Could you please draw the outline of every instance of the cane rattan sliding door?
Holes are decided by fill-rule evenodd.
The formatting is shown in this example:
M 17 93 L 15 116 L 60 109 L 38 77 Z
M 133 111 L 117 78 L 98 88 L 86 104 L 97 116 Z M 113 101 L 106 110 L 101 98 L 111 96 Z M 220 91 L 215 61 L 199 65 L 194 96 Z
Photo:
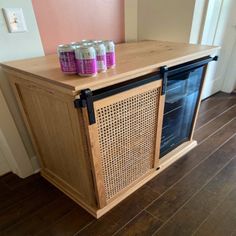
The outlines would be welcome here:
M 97 192 L 99 207 L 103 207 L 115 199 L 141 180 L 153 172 L 158 166 L 159 152 L 162 120 L 163 104 L 161 94 L 161 80 L 148 83 L 114 95 L 98 100 L 93 103 L 96 122 L 90 126 L 88 120 L 86 108 L 82 108 L 86 125 L 93 170 L 95 181 L 95 185 Z

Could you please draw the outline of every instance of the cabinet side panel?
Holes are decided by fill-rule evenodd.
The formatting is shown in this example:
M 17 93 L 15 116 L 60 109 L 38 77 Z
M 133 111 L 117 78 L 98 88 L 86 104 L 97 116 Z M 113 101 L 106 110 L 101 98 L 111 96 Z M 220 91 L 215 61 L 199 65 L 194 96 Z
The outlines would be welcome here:
M 38 153 L 41 163 L 43 176 L 47 176 L 50 181 L 54 183 L 60 188 L 65 190 L 64 192 L 68 193 L 78 200 L 92 207 L 96 207 L 96 202 L 94 193 L 94 189 L 89 159 L 86 146 L 85 137 L 81 124 L 82 117 L 73 106 L 73 96 L 65 95 L 37 85 L 30 82 L 26 82 L 21 79 L 13 78 L 11 76 L 11 81 L 25 118 Z

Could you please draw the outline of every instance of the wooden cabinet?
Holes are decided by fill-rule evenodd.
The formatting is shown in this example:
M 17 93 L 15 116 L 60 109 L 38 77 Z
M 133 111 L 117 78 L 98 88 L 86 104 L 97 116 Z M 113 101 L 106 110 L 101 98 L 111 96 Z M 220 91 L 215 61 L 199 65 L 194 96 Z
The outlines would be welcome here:
M 161 65 L 173 66 L 208 55 L 216 50 L 212 47 L 150 41 L 145 42 L 117 45 L 117 66 L 106 73 L 100 73 L 97 77 L 83 78 L 76 76 L 66 76 L 61 73 L 56 55 L 1 64 L 10 81 L 39 159 L 41 164 L 41 173 L 44 177 L 97 218 L 101 216 L 149 180 L 159 173 L 159 158 L 164 102 L 165 98 L 162 94 L 162 80 L 158 72 Z M 178 153 L 183 152 L 183 148 Z
M 94 115 L 93 125 L 88 117 L 89 107 L 76 108 L 74 104 L 75 96 L 65 95 L 53 90 L 19 78 L 13 75 L 8 75 L 29 129 L 41 162 L 41 174 L 51 182 L 97 217 L 107 211 L 105 207 L 113 203 L 117 204 L 122 199 L 130 193 L 130 188 L 136 189 L 140 187 L 140 182 L 153 174 L 158 166 L 164 100 L 161 93 L 162 80 L 158 77 L 156 81 L 151 82 L 111 95 L 105 97 L 92 102 Z

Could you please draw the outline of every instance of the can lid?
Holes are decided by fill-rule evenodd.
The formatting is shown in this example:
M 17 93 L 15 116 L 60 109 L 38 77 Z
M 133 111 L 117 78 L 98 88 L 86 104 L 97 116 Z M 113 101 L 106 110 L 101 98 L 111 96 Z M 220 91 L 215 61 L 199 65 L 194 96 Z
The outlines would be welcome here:
M 61 44 L 57 46 L 59 47 L 57 48 L 67 48 L 71 46 L 68 44 Z
M 72 48 L 76 50 L 76 49 L 81 47 L 82 44 L 78 42 L 72 42 L 71 45 Z
M 95 44 L 99 44 L 103 43 L 103 40 L 94 40 L 93 43 Z
M 81 39 L 81 43 L 92 43 L 94 41 L 92 40 L 83 39 L 82 41 Z
M 114 41 L 112 40 L 105 40 L 102 42 L 107 43 L 114 43 Z
M 58 45 L 58 50 L 62 51 L 66 51 L 64 52 L 69 51 L 73 50 L 73 49 L 72 45 L 68 44 L 62 44 Z
M 93 47 L 93 44 L 91 43 L 82 43 L 84 44 L 80 45 L 80 48 L 88 48 Z
M 69 43 L 72 45 L 81 45 L 83 43 L 81 42 L 77 41 L 79 42 L 76 41 L 74 42 Z

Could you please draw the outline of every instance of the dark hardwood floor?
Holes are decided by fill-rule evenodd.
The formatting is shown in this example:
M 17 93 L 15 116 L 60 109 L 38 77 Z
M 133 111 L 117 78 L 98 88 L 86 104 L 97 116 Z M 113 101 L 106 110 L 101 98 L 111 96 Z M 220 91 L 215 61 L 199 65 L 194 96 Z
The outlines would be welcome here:
M 219 93 L 202 102 L 194 137 L 198 141 L 199 145 L 133 194 L 101 218 L 97 220 L 37 174 L 25 179 L 20 179 L 16 175 L 10 174 L 0 177 L 0 236 L 30 236 L 34 235 L 51 236 L 83 235 L 87 236 L 106 235 L 160 235 L 166 236 L 170 235 L 179 236 L 189 235 L 224 236 L 236 235 L 236 95 L 230 95 Z

